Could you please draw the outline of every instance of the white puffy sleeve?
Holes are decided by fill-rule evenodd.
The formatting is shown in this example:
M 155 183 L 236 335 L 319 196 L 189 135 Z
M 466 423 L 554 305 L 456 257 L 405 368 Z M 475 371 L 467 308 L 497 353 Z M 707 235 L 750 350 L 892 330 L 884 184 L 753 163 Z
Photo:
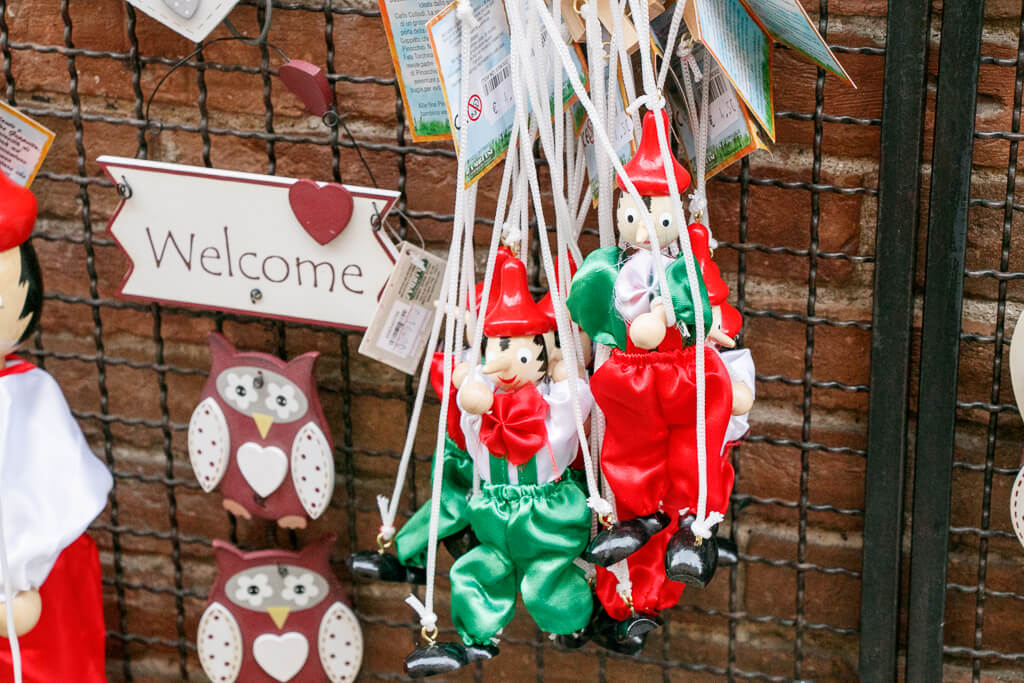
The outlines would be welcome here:
M 755 366 L 749 348 L 721 351 L 721 356 L 733 382 L 742 382 L 750 389 L 752 398 L 755 394 L 756 386 Z M 725 443 L 736 441 L 745 435 L 749 429 L 749 413 L 731 417 L 727 428 Z
M 0 509 L 12 589 L 16 592 L 37 588 L 45 581 L 60 552 L 80 536 L 103 509 L 112 484 L 112 478 L 106 467 L 91 451 L 56 381 L 39 368 L 0 377 Z M 0 601 L 5 600 L 2 581 L 0 575 Z
M 569 388 L 570 378 L 559 382 L 551 382 L 548 391 L 543 397 L 550 407 L 545 421 L 554 462 L 550 462 L 550 457 L 543 450 L 537 457 L 538 481 L 549 481 L 560 476 L 575 459 L 578 452 L 578 437 L 576 419 L 572 404 Z M 588 383 L 581 378 L 576 378 L 577 394 L 583 420 L 587 419 L 593 405 L 593 400 Z

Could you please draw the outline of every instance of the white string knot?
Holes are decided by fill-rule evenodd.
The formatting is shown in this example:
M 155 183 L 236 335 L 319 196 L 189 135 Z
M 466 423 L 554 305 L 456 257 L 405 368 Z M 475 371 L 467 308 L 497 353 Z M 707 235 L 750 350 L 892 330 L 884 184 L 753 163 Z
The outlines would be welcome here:
M 602 516 L 610 515 L 613 511 L 611 504 L 606 500 L 599 496 L 590 496 L 588 499 L 588 507 L 594 511 L 597 515 Z
M 379 529 L 379 533 L 384 541 L 391 541 L 396 533 L 396 529 L 393 525 L 394 518 L 390 508 L 390 501 L 388 497 L 381 494 L 376 498 L 381 518 L 381 525 Z
M 709 539 L 713 534 L 712 527 L 723 521 L 724 517 L 720 512 L 710 512 L 703 521 L 696 519 L 691 523 L 691 531 L 697 536 L 703 539 Z
M 456 16 L 459 21 L 473 28 L 475 28 L 479 23 L 475 18 L 471 4 L 469 0 L 459 0 L 456 9 Z
M 707 206 L 707 201 L 705 191 L 698 189 L 689 195 L 690 223 L 698 222 L 697 216 L 703 218 L 706 212 Z
M 641 106 L 646 106 L 648 110 L 652 111 L 665 109 L 666 103 L 665 98 L 661 92 L 655 92 L 638 96 L 627 108 L 627 112 L 631 115 L 637 113 Z
M 503 225 L 501 232 L 501 238 L 503 243 L 507 245 L 518 245 L 522 239 L 522 232 L 520 226 L 514 223 L 506 221 Z
M 416 612 L 420 619 L 421 626 L 429 631 L 433 629 L 436 625 L 438 620 L 437 615 L 432 611 L 428 611 L 422 602 L 414 595 L 410 594 L 404 601 Z

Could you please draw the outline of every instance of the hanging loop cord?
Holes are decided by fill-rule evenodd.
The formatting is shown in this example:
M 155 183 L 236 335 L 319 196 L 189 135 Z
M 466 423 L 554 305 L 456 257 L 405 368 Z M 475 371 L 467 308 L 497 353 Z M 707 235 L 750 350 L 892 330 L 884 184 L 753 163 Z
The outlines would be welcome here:
M 712 534 L 711 527 L 721 520 L 721 514 L 716 512 L 709 516 L 707 512 L 707 467 L 706 414 L 705 339 L 706 323 L 703 312 L 703 305 L 694 305 L 695 313 L 696 335 L 695 343 L 697 460 L 699 479 L 699 488 L 696 518 L 692 525 L 693 533 L 700 539 L 710 538 Z M 700 291 L 696 265 L 683 216 L 680 194 L 672 172 L 672 153 L 669 146 L 665 123 L 660 115 L 655 117 L 657 137 L 672 200 L 674 219 L 680 227 L 680 238 L 689 287 L 694 297 L 698 297 Z M 638 35 L 650 38 L 649 9 L 646 0 L 629 0 Z M 657 84 L 655 79 L 650 52 L 646 45 L 641 50 L 641 67 L 645 90 L 645 96 L 649 101 L 656 93 Z
M 534 206 L 543 265 L 548 283 L 567 370 L 570 403 L 573 409 L 588 487 L 588 504 L 599 516 L 610 513 L 610 505 L 598 494 L 596 477 L 586 438 L 578 393 L 579 370 L 578 361 L 579 356 L 574 336 L 570 331 L 568 317 L 555 276 L 537 174 L 530 150 L 526 145 L 520 145 L 520 171 L 525 171 Z M 524 27 L 521 9 L 516 2 L 507 6 L 512 39 L 512 79 L 516 113 L 519 118 L 521 127 L 525 127 L 529 110 L 526 97 L 526 86 L 531 85 L 530 92 L 535 111 L 543 114 L 534 117 L 547 159 L 557 168 L 552 174 L 552 193 L 556 209 L 556 236 L 565 240 L 564 230 L 571 224 L 568 209 L 557 167 L 561 161 L 554 151 L 552 119 L 548 112 L 550 90 L 546 90 L 543 99 L 536 90 L 536 82 L 524 83 L 523 75 L 532 75 L 530 51 L 526 46 L 540 43 L 530 40 Z M 564 46 L 560 33 L 556 32 L 550 35 L 554 44 Z
M 447 287 L 444 348 L 443 355 L 443 388 L 432 472 L 431 512 L 428 536 L 425 599 L 421 602 L 414 594 L 405 600 L 417 613 L 420 619 L 422 637 L 429 644 L 433 644 L 437 636 L 437 616 L 433 608 L 436 578 L 438 533 L 443 477 L 443 465 L 445 438 L 450 400 L 456 327 L 461 328 L 453 318 L 458 318 L 460 323 L 464 309 L 465 296 L 459 297 L 460 289 L 465 290 L 465 279 L 458 277 L 462 262 L 463 237 L 469 223 L 468 239 L 472 239 L 472 213 L 475 209 L 476 184 L 467 190 L 465 186 L 468 126 L 463 126 L 458 137 L 458 165 L 452 239 L 444 279 Z M 461 64 L 469 65 L 472 33 L 476 23 L 469 0 L 460 0 L 455 12 L 461 28 Z M 469 68 L 462 68 L 459 111 L 466 111 L 469 86 Z M 447 311 L 454 308 L 454 315 Z
M 695 178 L 696 186 L 694 192 L 690 195 L 690 222 L 701 222 L 710 229 L 706 198 L 706 158 L 709 129 L 710 54 L 705 50 L 703 62 L 703 72 L 698 68 L 691 48 L 680 47 L 680 55 L 683 62 L 683 79 L 688 103 L 695 102 L 694 91 L 694 81 L 701 82 L 701 104 L 698 116 L 694 114 L 690 104 L 691 112 L 690 119 L 696 146 Z
M 6 544 L 4 537 L 2 506 L 0 506 L 0 570 L 3 574 L 4 602 L 7 635 L 10 645 L 14 683 L 22 683 L 23 678 L 22 667 L 22 662 L 18 637 L 14 621 L 13 594 L 13 586 L 10 575 Z

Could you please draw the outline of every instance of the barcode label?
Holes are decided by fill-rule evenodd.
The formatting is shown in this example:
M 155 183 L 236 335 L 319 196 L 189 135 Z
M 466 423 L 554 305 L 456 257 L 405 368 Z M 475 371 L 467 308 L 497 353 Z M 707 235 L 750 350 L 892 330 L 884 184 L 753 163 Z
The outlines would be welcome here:
M 510 76 L 511 68 L 508 59 L 506 59 L 489 73 L 485 77 L 482 84 L 484 95 L 488 95 L 493 91 Z
M 718 98 L 725 94 L 730 86 L 721 70 L 717 70 L 713 73 L 709 83 L 709 97 L 713 100 Z

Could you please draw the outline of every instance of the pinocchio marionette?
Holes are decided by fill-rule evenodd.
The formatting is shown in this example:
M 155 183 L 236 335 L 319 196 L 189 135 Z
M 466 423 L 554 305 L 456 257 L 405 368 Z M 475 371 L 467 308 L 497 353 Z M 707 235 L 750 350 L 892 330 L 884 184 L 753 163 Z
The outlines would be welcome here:
M 733 404 L 732 379 L 718 352 L 711 345 L 704 346 L 705 415 L 704 434 L 707 457 L 707 521 L 694 525 L 699 496 L 695 316 L 699 305 L 709 330 L 714 317 L 704 282 L 698 271 L 699 292 L 690 289 L 684 258 L 651 252 L 650 236 L 631 195 L 622 192 L 617 209 L 617 226 L 626 251 L 612 245 L 590 253 L 573 280 L 567 304 L 574 321 L 596 342 L 614 347 L 610 358 L 593 374 L 590 390 L 607 420 L 600 465 L 616 502 L 618 521 L 597 534 L 584 557 L 598 565 L 597 594 L 608 616 L 619 624 L 615 631 L 624 648 L 658 624 L 657 612 L 677 604 L 685 584 L 703 586 L 711 579 L 717 557 L 713 529 L 726 511 L 733 480 L 732 465 L 720 457 Z M 668 117 L 663 111 L 646 113 L 637 153 L 623 168 L 649 210 L 659 246 L 668 247 L 680 234 L 657 139 L 655 116 Z M 603 568 L 625 559 L 629 567 L 632 595 L 619 595 L 617 578 Z M 680 191 L 690 185 L 689 173 L 672 157 L 673 178 Z M 664 261 L 669 293 L 659 291 L 656 259 Z M 665 309 L 671 305 L 677 325 L 668 327 Z M 626 189 L 621 175 L 617 185 Z
M 6 577 L 0 569 L 0 681 L 13 681 L 16 664 L 26 682 L 43 683 L 62 681 L 97 683 L 106 681 L 100 564 L 95 543 L 83 532 L 104 507 L 113 481 L 109 472 L 90 450 L 55 380 L 41 369 L 11 354 L 35 331 L 42 306 L 42 280 L 36 254 L 28 240 L 36 217 L 36 201 L 31 192 L 0 174 L 0 359 L 0 520 L 3 532 L 0 545 L 7 569 Z M 14 655 L 11 635 L 16 635 L 20 656 Z
M 469 499 L 468 520 L 480 544 L 459 558 L 450 571 L 452 620 L 462 643 L 439 643 L 418 649 L 406 659 L 406 672 L 419 676 L 450 672 L 472 661 L 490 659 L 498 653 L 498 636 L 512 618 L 518 594 L 538 626 L 568 646 L 578 644 L 591 617 L 592 596 L 583 571 L 573 563 L 588 544 L 591 516 L 584 493 L 566 472 L 578 449 L 576 420 L 564 367 L 549 372 L 545 334 L 552 330 L 552 322 L 529 294 L 524 263 L 509 252 L 499 260 L 483 325 L 483 365 L 473 369 L 464 364 L 456 368 L 457 400 L 466 447 L 483 482 L 481 493 Z M 590 413 L 591 397 L 585 380 L 577 378 L 576 389 L 583 417 Z

